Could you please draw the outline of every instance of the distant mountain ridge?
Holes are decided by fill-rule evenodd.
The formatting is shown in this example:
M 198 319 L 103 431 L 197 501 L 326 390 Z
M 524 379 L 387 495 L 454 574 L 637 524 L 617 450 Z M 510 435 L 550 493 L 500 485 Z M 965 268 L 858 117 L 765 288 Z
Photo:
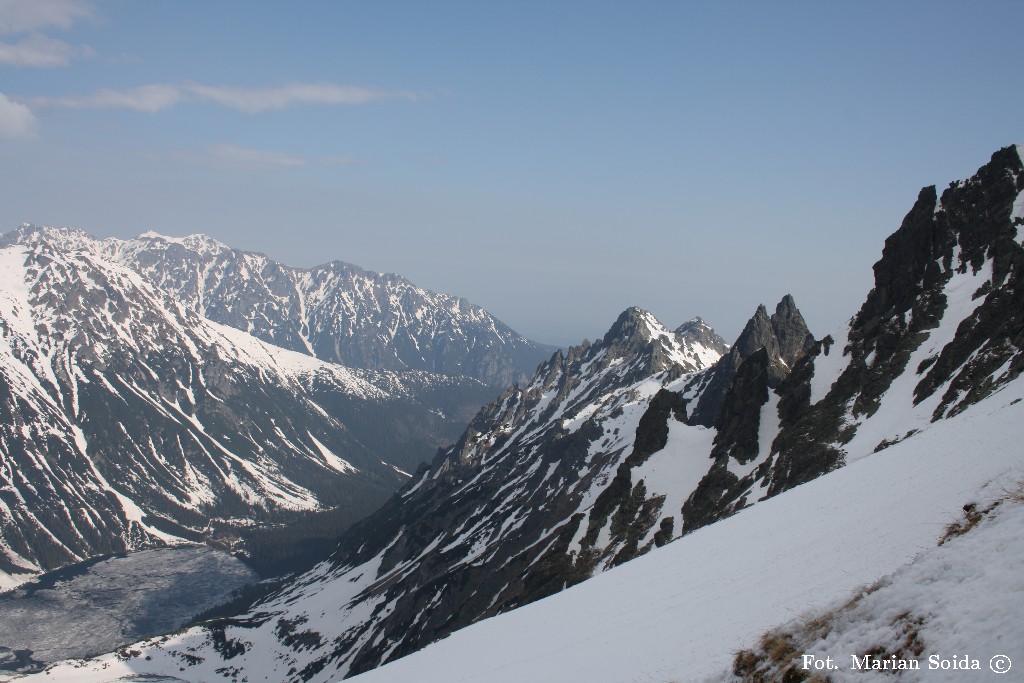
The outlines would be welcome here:
M 556 350 L 526 339 L 482 309 L 464 299 L 419 288 L 398 275 L 373 273 L 339 260 L 309 269 L 290 267 L 258 254 L 231 248 L 205 235 L 195 234 L 183 238 L 167 237 L 150 231 L 132 239 L 97 239 L 76 230 L 24 225 L 0 239 L 0 245 L 46 241 L 66 249 L 84 250 L 131 268 L 155 286 L 177 297 L 184 305 L 214 321 L 239 329 L 271 344 L 353 368 L 426 371 L 440 374 L 469 376 L 499 388 L 530 379 L 537 365 Z

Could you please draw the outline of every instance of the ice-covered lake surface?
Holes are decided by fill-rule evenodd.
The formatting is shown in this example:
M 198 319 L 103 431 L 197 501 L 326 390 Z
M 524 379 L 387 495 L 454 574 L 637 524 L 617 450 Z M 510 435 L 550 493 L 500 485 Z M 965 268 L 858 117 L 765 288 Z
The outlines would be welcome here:
M 123 645 L 177 629 L 205 610 L 227 600 L 235 589 L 259 579 L 243 562 L 228 554 L 202 545 L 147 550 L 72 566 L 43 575 L 37 580 L 0 595 L 0 680 L 4 680 L 4 672 L 33 670 L 55 661 L 109 652 Z

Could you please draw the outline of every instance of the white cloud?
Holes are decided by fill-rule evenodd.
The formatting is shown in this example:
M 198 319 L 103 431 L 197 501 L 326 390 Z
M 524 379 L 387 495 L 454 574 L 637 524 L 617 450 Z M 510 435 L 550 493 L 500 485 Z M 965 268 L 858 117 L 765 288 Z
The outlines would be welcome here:
M 0 92 L 0 138 L 30 137 L 35 133 L 36 120 L 32 112 L 27 106 L 10 100 L 4 94 Z
M 122 108 L 151 113 L 165 109 L 184 101 L 213 103 L 232 109 L 252 114 L 304 105 L 324 104 L 329 105 L 357 105 L 389 99 L 418 99 L 417 93 L 321 83 L 298 83 L 269 88 L 247 88 L 232 86 L 214 86 L 193 83 L 185 85 L 152 84 L 122 91 L 105 89 L 89 95 L 54 98 L 35 98 L 29 101 L 35 106 L 50 106 L 80 109 L 99 109 Z
M 104 89 L 90 95 L 55 98 L 34 98 L 28 101 L 36 107 L 58 107 L 76 109 L 129 109 L 146 113 L 154 113 L 171 107 L 186 97 L 177 86 L 164 84 L 150 84 L 127 90 L 119 91 Z
M 304 166 L 309 164 L 309 160 L 303 157 L 288 154 L 279 152 L 260 150 L 227 144 L 221 144 L 212 149 L 212 155 L 216 160 L 230 164 L 250 168 L 272 168 Z
M 69 28 L 75 20 L 92 16 L 93 8 L 90 3 L 79 0 L 0 0 L 0 35 L 33 31 L 48 27 Z
M 0 42 L 0 65 L 23 67 L 49 68 L 69 65 L 72 59 L 95 56 L 94 50 L 87 46 L 76 47 L 66 42 L 40 34 L 37 30 L 50 27 L 67 29 L 79 18 L 93 16 L 92 4 L 79 0 L 0 0 L 0 35 L 29 33 L 17 42 Z
M 87 47 L 76 47 L 62 41 L 34 33 L 16 43 L 6 43 L 0 42 L 0 64 L 22 67 L 39 67 L 43 68 L 67 66 L 73 58 L 82 57 L 91 57 L 95 55 L 94 51 Z
M 389 99 L 417 99 L 417 94 L 406 91 L 394 91 L 326 83 L 293 83 L 282 86 L 269 88 L 247 88 L 231 86 L 213 86 L 198 84 L 190 84 L 183 87 L 201 100 L 216 103 L 229 108 L 253 114 L 271 110 L 282 110 L 293 106 L 313 104 L 354 105 Z

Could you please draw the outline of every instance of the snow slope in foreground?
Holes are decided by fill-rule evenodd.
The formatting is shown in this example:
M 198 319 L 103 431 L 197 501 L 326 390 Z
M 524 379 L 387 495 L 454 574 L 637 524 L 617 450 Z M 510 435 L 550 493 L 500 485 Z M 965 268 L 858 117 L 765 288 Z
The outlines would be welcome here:
M 856 683 L 891 680 L 896 670 L 902 683 L 955 683 L 976 680 L 1024 681 L 1024 535 L 1024 482 L 1018 488 L 996 492 L 996 502 L 984 499 L 957 525 L 962 534 L 948 537 L 941 546 L 932 547 L 908 565 L 833 608 L 819 613 L 804 615 L 767 633 L 760 643 L 736 657 L 745 680 L 786 681 L 787 671 L 827 674 L 830 683 Z M 739 678 L 731 670 L 707 682 L 732 683 Z
M 557 595 L 467 628 L 420 652 L 353 679 L 360 683 L 485 681 L 489 683 L 554 682 L 692 681 L 729 669 L 735 652 L 754 643 L 762 632 L 792 616 L 848 598 L 854 590 L 898 569 L 923 551 L 932 548 L 965 503 L 994 496 L 1024 474 L 1024 452 L 1021 448 L 1024 383 L 1019 382 L 955 418 L 935 423 L 927 431 L 720 522 Z M 970 655 L 981 659 L 987 676 L 989 658 L 1002 652 L 984 650 Z

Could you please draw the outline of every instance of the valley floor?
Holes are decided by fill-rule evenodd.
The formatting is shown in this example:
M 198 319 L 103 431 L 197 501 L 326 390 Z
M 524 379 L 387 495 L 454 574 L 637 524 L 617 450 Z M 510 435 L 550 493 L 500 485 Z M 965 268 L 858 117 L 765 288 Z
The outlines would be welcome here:
M 112 558 L 75 565 L 48 574 L 0 596 L 0 681 L 19 669 L 110 651 L 120 646 L 177 629 L 196 615 L 229 598 L 234 590 L 257 579 L 256 574 L 238 559 L 226 553 L 203 546 L 186 546 L 146 550 Z

